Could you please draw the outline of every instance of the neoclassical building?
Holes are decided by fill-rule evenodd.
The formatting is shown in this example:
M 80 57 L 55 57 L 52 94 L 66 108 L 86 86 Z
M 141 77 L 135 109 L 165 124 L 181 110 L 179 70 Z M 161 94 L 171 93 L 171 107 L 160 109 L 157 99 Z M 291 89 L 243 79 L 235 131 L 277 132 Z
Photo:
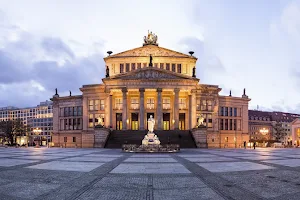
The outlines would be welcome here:
M 245 141 L 249 141 L 248 128 L 248 104 L 250 100 L 245 93 L 238 97 L 220 95 L 221 88 L 216 85 L 203 84 L 196 76 L 195 69 L 197 58 L 193 56 L 193 52 L 186 54 L 161 47 L 157 44 L 157 36 L 151 32 L 144 38 L 143 46 L 115 54 L 110 51 L 104 59 L 106 66 L 106 75 L 100 84 L 84 85 L 80 88 L 82 95 L 61 97 L 56 93 L 51 100 L 53 101 L 53 131 L 52 140 L 54 146 L 87 147 L 93 147 L 94 141 L 95 126 L 99 124 L 112 130 L 130 130 L 135 131 L 147 129 L 147 119 L 152 115 L 156 121 L 154 130 L 191 130 L 196 127 L 200 116 L 204 117 L 204 124 L 207 128 L 207 141 L 209 147 L 239 147 Z

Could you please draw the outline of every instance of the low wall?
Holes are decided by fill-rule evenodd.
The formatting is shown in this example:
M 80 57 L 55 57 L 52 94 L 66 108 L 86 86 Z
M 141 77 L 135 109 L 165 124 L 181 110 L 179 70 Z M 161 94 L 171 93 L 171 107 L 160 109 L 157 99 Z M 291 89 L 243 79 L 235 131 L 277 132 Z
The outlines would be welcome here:
M 200 148 L 206 148 L 208 147 L 207 140 L 207 128 L 205 127 L 201 128 L 200 126 L 200 128 L 196 128 L 191 130 L 193 136 L 197 147 Z

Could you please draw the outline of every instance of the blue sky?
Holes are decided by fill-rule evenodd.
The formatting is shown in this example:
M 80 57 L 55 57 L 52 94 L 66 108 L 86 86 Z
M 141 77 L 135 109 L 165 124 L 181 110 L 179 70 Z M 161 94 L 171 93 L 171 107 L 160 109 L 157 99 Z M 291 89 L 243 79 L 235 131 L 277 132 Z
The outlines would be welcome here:
M 100 83 L 105 75 L 103 57 L 109 49 L 115 53 L 141 46 L 143 42 L 143 36 L 150 30 L 158 34 L 158 45 L 186 53 L 192 49 L 198 58 L 197 73 L 201 83 L 219 85 L 222 89 L 221 94 L 228 95 L 231 89 L 233 96 L 241 96 L 244 88 L 251 99 L 250 108 L 256 108 L 258 104 L 260 109 L 267 110 L 286 111 L 300 113 L 300 1 L 274 0 L 253 0 L 249 1 L 227 0 L 186 0 L 182 1 L 168 0 L 160 1 L 156 0 L 146 1 L 138 0 L 116 1 L 88 0 L 84 1 L 68 0 L 61 1 L 50 0 L 4 1 L 0 0 L 0 107 L 11 105 L 20 107 L 25 106 L 32 106 L 51 97 L 56 87 L 61 95 L 67 95 L 69 90 L 74 94 L 80 94 L 79 87 L 84 84 Z

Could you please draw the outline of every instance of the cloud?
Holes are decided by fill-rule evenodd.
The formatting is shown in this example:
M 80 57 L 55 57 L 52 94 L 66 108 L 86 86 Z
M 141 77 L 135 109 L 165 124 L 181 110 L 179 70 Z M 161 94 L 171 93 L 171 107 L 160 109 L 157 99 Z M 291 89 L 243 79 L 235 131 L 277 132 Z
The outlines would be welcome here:
M 8 105 L 19 106 L 31 106 L 37 104 L 41 101 L 47 100 L 53 96 L 55 87 L 59 89 L 60 95 L 66 95 L 70 89 L 73 95 L 82 93 L 78 89 L 84 84 L 91 84 L 100 83 L 101 79 L 105 77 L 105 67 L 102 59 L 104 55 L 102 54 L 104 45 L 103 41 L 95 41 L 90 46 L 90 48 L 86 48 L 87 53 L 82 53 L 82 55 L 76 55 L 70 46 L 59 37 L 39 36 L 23 30 L 19 27 L 9 22 L 0 11 L 0 33 L 5 30 L 5 34 L 0 34 L 0 95 L 2 97 L 0 100 L 0 107 L 4 107 Z M 73 46 L 76 41 L 72 41 Z M 14 39 L 8 39 L 13 37 L 14 35 Z

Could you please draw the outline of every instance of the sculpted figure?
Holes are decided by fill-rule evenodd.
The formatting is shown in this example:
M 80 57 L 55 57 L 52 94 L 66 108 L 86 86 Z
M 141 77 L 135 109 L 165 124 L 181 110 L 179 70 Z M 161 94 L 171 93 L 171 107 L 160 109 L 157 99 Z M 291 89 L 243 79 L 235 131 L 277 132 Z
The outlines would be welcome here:
M 152 115 L 150 115 L 150 118 L 148 120 L 148 131 L 151 133 L 153 133 L 155 124 L 155 121 Z
M 201 115 L 198 119 L 198 126 L 199 126 L 203 125 L 204 119 L 205 118 Z

